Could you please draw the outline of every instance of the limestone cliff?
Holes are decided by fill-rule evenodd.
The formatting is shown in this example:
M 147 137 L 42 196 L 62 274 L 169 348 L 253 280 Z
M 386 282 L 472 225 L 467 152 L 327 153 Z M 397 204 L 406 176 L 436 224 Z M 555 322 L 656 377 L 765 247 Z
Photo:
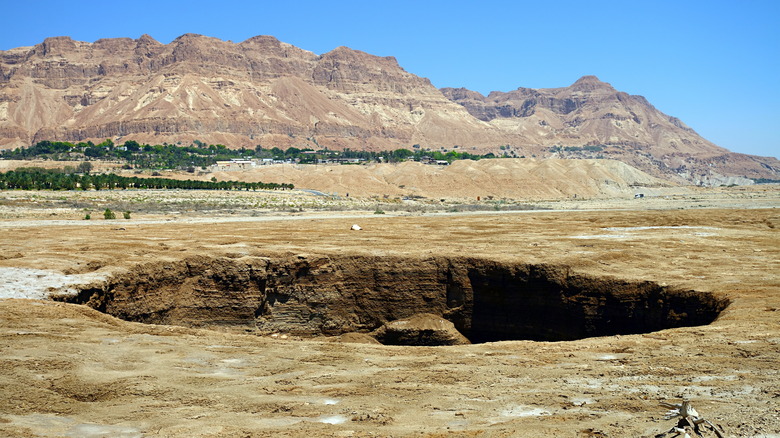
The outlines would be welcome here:
M 690 182 L 716 183 L 742 178 L 780 178 L 780 162 L 776 159 L 734 154 L 707 141 L 679 121 L 656 110 L 646 99 L 621 92 L 589 75 L 568 87 L 537 90 L 522 88 L 506 93 L 494 92 L 486 96 L 464 89 L 437 89 L 428 81 L 403 70 L 394 57 L 380 57 L 341 46 L 320 56 L 264 35 L 238 43 L 187 33 L 168 44 L 161 44 L 151 37 L 103 39 L 91 43 L 75 41 L 67 37 L 51 37 L 37 45 L 0 52 L 0 148 L 27 146 L 43 139 L 72 141 L 114 139 L 117 143 L 130 139 L 151 143 L 204 141 L 232 146 L 299 147 L 375 150 L 409 148 L 416 144 L 435 150 L 448 150 L 458 146 L 460 151 L 525 156 L 618 159 L 656 176 Z
M 688 181 L 713 184 L 728 182 L 728 176 L 763 177 L 776 178 L 780 171 L 780 163 L 777 159 L 735 154 L 704 139 L 678 119 L 667 115 L 658 110 L 643 97 L 621 92 L 594 76 L 584 76 L 569 87 L 546 89 L 519 88 L 510 92 L 491 92 L 488 96 L 466 89 L 441 89 L 447 97 L 465 107 L 473 116 L 506 132 L 513 132 L 544 148 L 545 153 L 564 158 L 590 158 L 601 157 L 617 159 L 656 175 L 674 176 Z
M 238 146 L 319 146 L 376 149 L 408 147 L 415 143 L 450 145 L 466 141 L 476 144 L 480 138 L 488 145 L 507 141 L 500 131 L 470 116 L 463 108 L 445 98 L 429 81 L 404 71 L 393 58 L 383 58 L 342 47 L 320 56 L 297 48 L 268 36 L 258 36 L 237 44 L 189 33 L 164 46 L 147 35 L 135 40 L 127 38 L 99 40 L 91 44 L 64 37 L 49 38 L 39 45 L 0 52 L 0 143 L 5 147 L 25 146 L 43 139 L 76 140 L 130 137 L 147 142 L 188 142 L 196 139 Z

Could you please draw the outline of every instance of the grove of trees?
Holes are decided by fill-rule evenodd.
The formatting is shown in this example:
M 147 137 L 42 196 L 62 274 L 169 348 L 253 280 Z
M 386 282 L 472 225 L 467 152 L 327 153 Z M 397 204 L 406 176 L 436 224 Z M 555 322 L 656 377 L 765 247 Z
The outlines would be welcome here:
M 181 180 L 157 177 L 146 178 L 142 177 L 124 177 L 112 173 L 102 174 L 77 173 L 65 169 L 20 168 L 0 174 L 0 190 L 16 189 L 27 190 L 105 190 L 134 188 L 139 189 L 185 189 L 220 190 L 294 189 L 293 184 L 231 181 L 211 181 Z
M 43 140 L 29 147 L 0 151 L 0 159 L 43 159 L 73 161 L 106 160 L 123 162 L 127 168 L 162 169 L 180 169 L 193 170 L 197 167 L 206 167 L 214 164 L 218 161 L 225 161 L 233 159 L 260 159 L 264 158 L 303 163 L 315 163 L 321 159 L 344 158 L 357 158 L 369 161 L 397 162 L 412 159 L 419 161 L 425 158 L 450 161 L 468 159 L 494 158 L 494 154 L 480 155 L 452 150 L 424 150 L 416 144 L 413 151 L 405 148 L 377 152 L 346 150 L 342 151 L 303 149 L 292 147 L 283 150 L 277 147 L 265 148 L 259 145 L 252 149 L 245 148 L 231 149 L 221 144 L 209 145 L 196 140 L 189 146 L 169 144 L 155 145 L 141 144 L 134 140 L 129 140 L 118 146 L 112 140 L 108 139 L 96 145 L 90 141 L 75 143 Z

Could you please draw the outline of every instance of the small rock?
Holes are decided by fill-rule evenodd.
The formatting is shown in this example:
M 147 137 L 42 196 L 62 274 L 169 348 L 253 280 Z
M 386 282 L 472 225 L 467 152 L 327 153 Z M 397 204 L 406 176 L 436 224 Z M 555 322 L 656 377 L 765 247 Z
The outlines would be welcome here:
M 429 346 L 462 345 L 472 343 L 456 329 L 453 323 L 437 315 L 423 313 L 414 315 L 408 318 L 392 321 L 385 324 L 373 333 L 374 337 L 383 344 L 390 345 Z

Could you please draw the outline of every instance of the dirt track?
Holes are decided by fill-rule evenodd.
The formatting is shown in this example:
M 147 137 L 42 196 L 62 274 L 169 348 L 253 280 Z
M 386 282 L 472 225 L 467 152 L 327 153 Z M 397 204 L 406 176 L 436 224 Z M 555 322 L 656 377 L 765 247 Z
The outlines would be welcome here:
M 669 209 L 516 212 L 512 213 L 308 218 L 295 220 L 167 221 L 93 221 L 87 226 L 25 221 L 17 215 L 1 229 L 2 268 L 46 269 L 83 282 L 123 275 L 138 264 L 156 261 L 162 264 L 197 255 L 230 259 L 324 255 L 401 256 L 411 258 L 470 256 L 509 263 L 547 263 L 569 266 L 578 273 L 660 283 L 727 296 L 733 302 L 712 325 L 554 343 L 512 341 L 453 347 L 399 347 L 335 342 L 331 339 L 301 339 L 140 324 L 118 320 L 83 306 L 46 301 L 0 300 L 0 401 L 0 434 L 11 436 L 523 436 L 651 436 L 669 429 L 675 422 L 665 419 L 657 401 L 690 397 L 701 415 L 724 426 L 730 436 L 780 436 L 780 374 L 780 237 L 780 206 L 775 195 L 754 203 L 754 208 L 682 209 L 672 200 Z M 364 229 L 356 233 L 348 228 L 357 221 Z M 741 204 L 742 198 L 717 205 Z

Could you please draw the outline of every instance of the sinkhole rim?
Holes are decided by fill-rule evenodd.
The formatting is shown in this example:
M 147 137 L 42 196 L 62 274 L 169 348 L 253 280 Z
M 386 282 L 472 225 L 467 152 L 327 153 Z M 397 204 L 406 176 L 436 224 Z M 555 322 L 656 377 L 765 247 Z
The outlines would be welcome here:
M 474 344 L 501 341 L 567 341 L 604 336 L 650 333 L 666 329 L 712 324 L 731 303 L 728 296 L 664 285 L 650 281 L 637 281 L 579 273 L 566 265 L 509 263 L 490 259 L 463 257 L 432 257 L 424 258 L 389 256 L 298 255 L 282 257 L 249 256 L 240 258 L 197 256 L 163 263 L 145 263 L 106 280 L 104 284 L 83 289 L 78 294 L 56 299 L 87 305 L 110 315 L 130 321 L 209 328 L 231 328 L 263 335 L 281 333 L 301 337 L 336 336 L 351 333 L 371 334 L 388 323 L 422 313 L 435 314 L 452 323 L 459 332 Z M 420 343 L 403 345 L 429 345 L 424 338 Z

